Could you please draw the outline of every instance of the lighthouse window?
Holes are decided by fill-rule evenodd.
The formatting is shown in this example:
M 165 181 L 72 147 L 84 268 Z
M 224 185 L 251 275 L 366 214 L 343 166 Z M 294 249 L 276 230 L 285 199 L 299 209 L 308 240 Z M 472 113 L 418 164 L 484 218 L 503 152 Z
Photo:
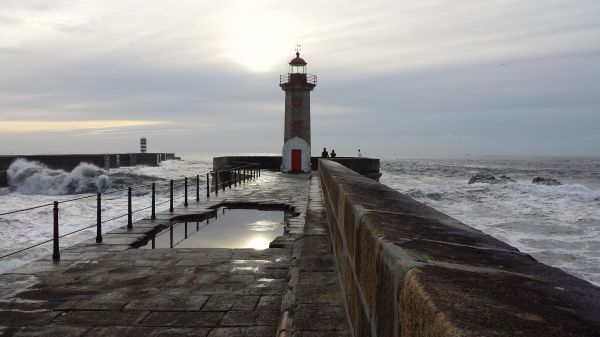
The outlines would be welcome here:
M 301 98 L 299 97 L 292 97 L 292 105 L 294 108 L 298 108 L 301 107 Z
M 305 66 L 301 66 L 293 65 L 291 67 L 291 73 L 300 73 L 304 74 L 305 72 Z
M 292 127 L 292 132 L 300 132 L 302 127 L 302 125 L 301 121 L 293 121 L 291 125 Z

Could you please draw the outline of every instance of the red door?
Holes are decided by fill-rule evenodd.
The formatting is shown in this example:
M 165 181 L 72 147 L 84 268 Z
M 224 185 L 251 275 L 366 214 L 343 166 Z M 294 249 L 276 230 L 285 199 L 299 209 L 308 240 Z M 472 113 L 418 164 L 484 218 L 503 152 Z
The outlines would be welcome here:
M 292 149 L 291 153 L 292 165 L 291 163 L 292 168 L 292 172 L 300 172 L 301 170 L 301 150 L 299 149 Z

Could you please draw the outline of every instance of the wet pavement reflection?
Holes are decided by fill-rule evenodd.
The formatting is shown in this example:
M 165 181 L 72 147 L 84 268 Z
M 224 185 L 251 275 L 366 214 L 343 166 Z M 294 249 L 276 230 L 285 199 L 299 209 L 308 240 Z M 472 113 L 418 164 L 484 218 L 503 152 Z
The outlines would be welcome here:
M 254 209 L 243 209 L 221 208 L 216 211 L 215 217 L 200 221 L 191 221 L 176 223 L 159 233 L 144 246 L 139 247 L 145 249 L 168 248 L 253 248 L 259 250 L 269 248 L 269 244 L 278 236 L 283 235 L 284 229 L 284 211 L 270 211 Z

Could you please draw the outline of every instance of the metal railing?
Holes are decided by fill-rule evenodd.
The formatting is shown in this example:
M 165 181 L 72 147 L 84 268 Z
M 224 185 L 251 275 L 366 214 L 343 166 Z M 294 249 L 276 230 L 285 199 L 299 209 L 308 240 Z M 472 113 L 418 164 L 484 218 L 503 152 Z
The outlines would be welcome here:
M 308 74 L 295 74 L 287 73 L 289 74 L 284 74 L 280 75 L 280 85 L 287 84 L 292 84 L 290 85 L 297 84 L 309 84 L 315 86 L 317 85 L 317 77 L 316 75 Z
M 59 239 L 96 227 L 96 243 L 102 243 L 102 225 L 108 222 L 116 220 L 127 216 L 127 228 L 131 229 L 133 225 L 133 214 L 146 210 L 151 209 L 150 220 L 156 220 L 156 206 L 169 203 L 169 213 L 174 213 L 174 201 L 184 199 L 184 207 L 189 207 L 188 192 L 189 181 L 188 177 L 175 180 L 171 179 L 168 183 L 169 193 L 169 200 L 156 203 L 156 182 L 149 184 L 133 186 L 139 189 L 151 187 L 151 205 L 133 211 L 132 196 L 133 190 L 132 185 L 126 188 L 106 191 L 98 193 L 31 207 L 0 213 L 3 216 L 52 206 L 53 226 L 53 235 L 52 239 L 45 240 L 24 248 L 13 251 L 0 257 L 2 259 L 48 243 L 53 242 L 53 260 L 60 260 Z M 238 163 L 244 165 L 228 167 L 221 170 L 206 172 L 206 198 L 209 199 L 212 191 L 217 197 L 220 189 L 225 193 L 226 187 L 241 185 L 248 180 L 254 180 L 262 175 L 259 163 Z M 96 223 L 61 235 L 59 233 L 59 205 L 96 197 Z M 103 196 L 111 195 L 123 192 L 127 190 L 127 213 L 103 220 L 102 215 L 102 206 Z M 195 176 L 195 195 L 196 203 L 200 202 L 200 175 Z M 176 198 L 174 196 L 175 187 L 184 187 L 184 195 Z M 211 176 L 213 184 L 211 188 L 210 180 Z M 228 177 L 227 181 L 222 177 Z M 113 200 L 117 198 L 103 200 Z

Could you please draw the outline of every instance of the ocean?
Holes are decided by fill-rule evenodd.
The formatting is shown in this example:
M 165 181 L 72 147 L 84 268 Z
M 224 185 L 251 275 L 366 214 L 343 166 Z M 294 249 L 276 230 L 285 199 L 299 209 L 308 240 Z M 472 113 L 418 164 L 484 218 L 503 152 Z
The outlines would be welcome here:
M 523 157 L 492 157 L 472 158 L 466 157 L 458 159 L 412 159 L 382 160 L 382 174 L 381 182 L 465 223 L 513 246 L 546 264 L 559 268 L 600 286 L 600 158 L 546 157 L 527 158 Z M 482 183 L 467 184 L 475 174 L 489 174 L 498 178 L 503 175 L 512 179 L 498 184 Z M 532 180 L 537 177 L 554 178 L 562 185 L 550 186 L 533 184 Z
M 381 182 L 486 233 L 506 242 L 542 262 L 562 269 L 600 286 L 600 158 L 550 157 L 466 157 L 451 159 L 381 159 Z M 0 195 L 0 213 L 23 208 L 89 195 L 88 199 L 60 204 L 60 233 L 65 233 L 92 225 L 96 222 L 96 201 L 94 195 L 97 189 L 119 190 L 104 196 L 103 219 L 110 219 L 125 214 L 127 207 L 127 192 L 122 189 L 130 185 L 145 186 L 133 190 L 133 210 L 150 206 L 150 182 L 158 180 L 157 210 L 168 209 L 168 181 L 186 176 L 193 177 L 199 174 L 201 187 L 205 184 L 205 175 L 212 167 L 211 156 L 184 156 L 182 161 L 164 161 L 160 167 L 138 167 L 103 170 L 91 165 L 82 165 L 70 172 L 48 169 L 35 163 L 22 161 L 13 166 L 10 176 L 17 190 Z M 52 234 L 52 206 L 0 217 L 0 256 L 50 238 Z M 0 273 L 4 272 L 51 253 L 51 246 L 47 244 L 0 260 Z M 96 236 L 94 227 L 61 239 L 61 246 L 65 247 Z M 496 184 L 486 183 L 468 183 L 470 178 L 477 174 L 511 177 Z M 555 178 L 562 185 L 550 186 L 531 183 L 535 177 Z M 103 224 L 105 230 L 126 225 L 126 216 Z M 148 209 L 134 214 L 134 220 L 150 215 Z M 190 182 L 190 198 L 194 198 L 195 182 L 194 178 Z M 182 187 L 179 183 L 175 194 L 181 203 Z

